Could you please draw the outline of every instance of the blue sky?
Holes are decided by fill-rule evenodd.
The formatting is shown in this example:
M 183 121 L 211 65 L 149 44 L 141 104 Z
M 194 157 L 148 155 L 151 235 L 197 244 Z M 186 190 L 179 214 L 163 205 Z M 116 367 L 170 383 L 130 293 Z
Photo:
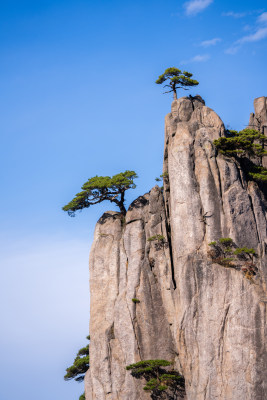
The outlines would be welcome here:
M 63 382 L 64 369 L 72 362 L 75 351 L 85 343 L 89 320 L 88 256 L 95 223 L 104 211 L 111 208 L 109 204 L 103 204 L 70 218 L 60 210 L 68 202 L 88 178 L 95 175 L 111 175 L 129 169 L 138 172 L 137 189 L 128 193 L 127 204 L 136 197 L 150 190 L 161 171 L 165 114 L 170 111 L 171 95 L 162 95 L 162 88 L 153 82 L 167 67 L 174 66 L 189 70 L 201 84 L 190 91 L 191 95 L 200 94 L 231 129 L 242 129 L 246 125 L 253 108 L 253 99 L 267 94 L 266 76 L 267 54 L 267 7 L 264 0 L 242 1 L 194 0 L 190 1 L 154 0 L 45 1 L 10 1 L 0 3 L 0 106 L 2 209 L 0 236 L 2 245 L 1 258 L 2 275 L 0 291 L 2 308 L 1 349 L 1 377 L 0 398 L 4 400 L 11 396 L 26 400 L 35 400 L 37 393 L 39 400 L 76 399 L 82 390 L 81 384 Z

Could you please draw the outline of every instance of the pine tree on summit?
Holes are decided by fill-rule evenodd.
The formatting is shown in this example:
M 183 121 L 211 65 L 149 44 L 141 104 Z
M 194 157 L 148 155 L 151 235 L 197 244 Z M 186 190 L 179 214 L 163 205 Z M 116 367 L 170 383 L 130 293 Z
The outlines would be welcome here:
M 177 89 L 179 89 L 190 90 L 186 87 L 196 86 L 200 83 L 192 78 L 193 74 L 186 71 L 183 71 L 183 72 L 179 69 L 173 67 L 171 68 L 167 68 L 163 74 L 159 76 L 155 83 L 157 84 L 161 84 L 169 80 L 169 82 L 163 87 L 167 87 L 171 89 L 170 90 L 163 93 L 168 93 L 173 92 L 174 100 L 178 99 L 177 98 Z

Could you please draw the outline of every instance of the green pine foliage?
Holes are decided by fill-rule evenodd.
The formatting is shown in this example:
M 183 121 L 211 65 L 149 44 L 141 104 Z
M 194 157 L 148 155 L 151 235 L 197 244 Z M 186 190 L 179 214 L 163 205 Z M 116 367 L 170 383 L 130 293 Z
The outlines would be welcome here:
M 167 171 L 165 172 L 164 173 L 159 176 L 161 177 L 157 177 L 154 179 L 158 182 L 162 181 L 167 182 L 169 177 L 169 175 Z
M 225 256 L 230 253 L 234 256 L 241 256 L 247 255 L 251 257 L 249 258 L 258 257 L 254 248 L 242 247 L 241 248 L 236 246 L 232 238 L 220 238 L 218 243 L 215 241 L 210 242 L 209 245 L 210 246 L 217 249 L 221 251 Z M 227 257 L 224 258 L 227 259 Z
M 73 379 L 78 382 L 80 382 L 84 380 L 85 373 L 86 373 L 89 368 L 89 345 L 87 345 L 79 350 L 75 359 L 72 365 L 66 369 L 66 373 L 64 377 L 64 380 L 68 381 Z M 90 340 L 90 336 L 88 336 L 87 339 Z
M 83 393 L 79 398 L 79 400 L 85 400 L 85 393 Z
M 251 248 L 243 247 L 242 248 L 238 248 L 234 251 L 234 255 L 239 255 L 246 254 L 254 256 L 256 256 L 256 254 L 255 249 Z
M 152 241 L 156 241 L 157 240 L 159 242 L 163 242 L 165 241 L 165 237 L 163 235 L 159 234 L 152 236 L 147 239 L 147 241 L 152 242 Z
M 164 173 L 159 176 L 162 178 L 168 178 L 169 176 L 168 172 L 165 171 Z
M 230 238 L 222 238 L 220 239 L 219 240 L 219 241 L 222 245 L 227 246 L 232 244 L 233 242 L 234 241 Z
M 142 388 L 146 391 L 150 391 L 153 399 L 154 398 L 160 399 L 163 393 L 167 394 L 167 392 L 170 397 L 167 398 L 177 398 L 172 396 L 178 392 L 184 392 L 184 379 L 177 371 L 173 370 L 172 366 L 172 362 L 165 360 L 157 359 L 155 360 L 150 360 L 140 361 L 134 364 L 127 366 L 126 369 L 131 371 L 132 376 L 138 379 L 143 378 L 146 380 L 146 385 Z
M 140 361 L 136 363 L 130 365 L 126 367 L 126 370 L 132 370 L 132 374 L 139 374 L 141 368 L 142 371 L 143 369 L 144 368 L 149 368 L 153 369 L 154 368 L 158 368 L 164 366 L 164 367 L 172 365 L 172 363 L 166 360 L 157 359 L 155 360 L 150 360 Z
M 156 387 L 159 386 L 158 382 L 156 378 L 151 378 L 144 387 L 143 389 L 146 391 L 151 391 L 155 390 Z
M 66 371 L 67 372 L 65 376 L 64 377 L 65 380 L 69 380 L 73 379 L 78 382 L 82 381 L 84 380 L 84 376 L 89 367 L 89 355 L 81 357 L 82 356 L 77 356 L 74 361 L 73 365 L 67 368 Z M 89 354 L 89 349 L 88 352 Z
M 162 84 L 166 82 L 166 81 L 169 83 L 167 83 L 163 86 L 171 89 L 164 93 L 168 93 L 173 92 L 174 97 L 176 100 L 177 96 L 177 89 L 181 89 L 188 90 L 188 87 L 196 86 L 200 83 L 192 78 L 193 74 L 189 72 L 185 71 L 182 72 L 180 69 L 174 67 L 170 68 L 167 68 L 162 75 L 161 74 L 155 83 L 158 84 Z
M 146 391 L 156 391 L 160 392 L 165 391 L 169 388 L 167 387 L 169 386 L 160 384 L 156 378 L 151 378 L 144 387 L 143 389 Z
M 132 302 L 138 304 L 136 303 L 140 303 L 140 300 L 136 298 L 132 298 Z
M 262 157 L 267 156 L 267 151 L 264 149 L 267 144 L 267 137 L 263 134 L 256 130 L 250 129 L 245 129 L 239 132 L 235 131 L 228 131 L 227 136 L 221 137 L 213 142 L 219 152 L 220 153 L 226 156 L 230 156 L 237 157 L 241 160 L 247 158 L 249 161 L 249 163 L 244 164 L 244 169 L 247 170 L 247 174 L 248 178 L 255 181 L 260 182 L 267 183 L 267 169 L 260 165 L 255 165 L 255 160 L 258 160 L 257 164 L 262 162 Z
M 134 189 L 136 186 L 133 180 L 138 177 L 135 171 L 127 171 L 117 174 L 111 177 L 107 176 L 96 176 L 88 179 L 88 180 L 82 187 L 82 191 L 80 192 L 66 205 L 62 209 L 67 212 L 71 216 L 75 216 L 75 212 L 107 200 L 116 204 L 119 208 L 121 213 L 125 216 L 126 212 L 124 204 L 125 198 L 125 191 L 129 189 Z
M 259 166 L 253 165 L 250 169 L 248 176 L 253 180 L 254 180 L 258 182 L 267 182 L 267 169 L 261 166 Z
M 214 241 L 208 244 L 211 246 L 211 250 L 208 251 L 208 254 L 212 260 L 212 262 L 223 266 L 227 268 L 233 268 L 241 271 L 245 274 L 243 275 L 252 282 L 254 282 L 253 278 L 257 273 L 258 269 L 256 264 L 256 260 L 257 256 L 255 249 L 246 247 L 238 247 L 231 238 L 222 238 L 217 242 Z
M 228 131 L 228 137 L 221 137 L 213 142 L 216 147 L 221 154 L 232 156 L 247 157 L 262 157 L 267 155 L 267 151 L 264 149 L 264 145 L 267 144 L 267 137 L 263 134 L 256 130 L 250 129 L 245 129 L 239 132 L 237 131 Z

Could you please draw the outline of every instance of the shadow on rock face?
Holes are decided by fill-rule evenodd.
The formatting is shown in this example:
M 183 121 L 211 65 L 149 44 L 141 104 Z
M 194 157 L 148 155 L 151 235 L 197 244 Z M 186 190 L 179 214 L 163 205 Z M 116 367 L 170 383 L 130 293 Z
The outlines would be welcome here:
M 143 196 L 138 197 L 135 201 L 133 201 L 129 207 L 128 211 L 130 211 L 134 209 L 135 208 L 141 208 L 145 206 L 145 205 L 149 203 L 149 201 Z
M 205 102 L 203 98 L 199 95 L 193 96 L 190 95 L 188 96 L 190 100 L 194 101 L 198 101 L 202 103 L 204 106 L 205 104 Z
M 98 221 L 98 223 L 102 225 L 106 223 L 108 221 L 113 221 L 121 218 L 121 213 L 117 212 L 109 211 L 110 212 L 105 212 L 100 218 Z

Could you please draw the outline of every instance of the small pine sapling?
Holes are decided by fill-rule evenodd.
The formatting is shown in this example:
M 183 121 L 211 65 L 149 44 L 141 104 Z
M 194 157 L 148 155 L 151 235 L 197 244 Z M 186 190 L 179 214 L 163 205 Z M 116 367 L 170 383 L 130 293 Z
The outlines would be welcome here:
M 132 302 L 138 304 L 136 303 L 140 303 L 140 300 L 136 298 L 132 298 Z
M 157 240 L 159 242 L 165 242 L 165 237 L 163 235 L 159 234 L 152 236 L 147 239 L 147 241 L 152 242 L 152 241 L 156 241 Z

